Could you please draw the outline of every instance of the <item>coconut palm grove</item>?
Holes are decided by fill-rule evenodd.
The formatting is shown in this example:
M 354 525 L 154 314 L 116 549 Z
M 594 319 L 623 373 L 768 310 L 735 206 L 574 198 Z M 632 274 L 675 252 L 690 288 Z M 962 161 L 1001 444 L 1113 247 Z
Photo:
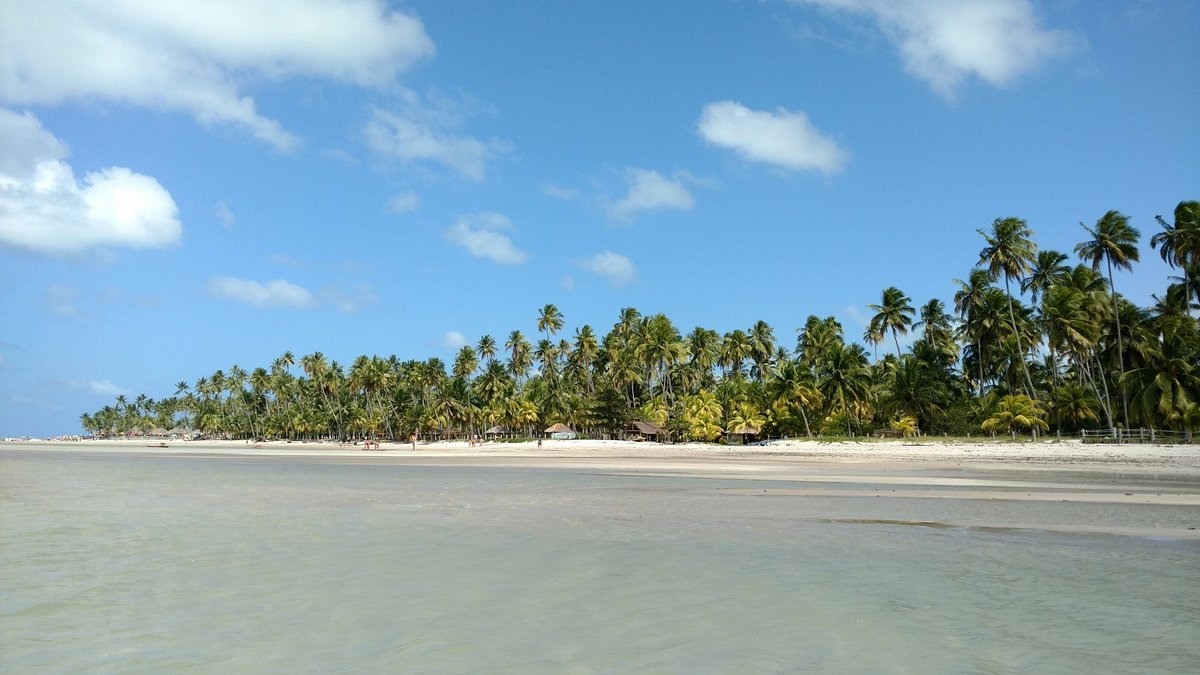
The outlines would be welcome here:
M 622 307 L 607 332 L 585 324 L 568 331 L 567 318 L 551 303 L 536 311 L 536 335 L 514 331 L 480 336 L 474 345 L 463 346 L 450 364 L 365 354 L 344 364 L 316 352 L 298 357 L 287 351 L 269 364 L 223 368 L 177 384 L 175 394 L 162 398 L 118 396 L 113 404 L 80 416 L 83 428 L 97 435 L 116 435 L 154 428 L 184 428 L 227 438 L 332 439 L 479 436 L 496 426 L 516 435 L 537 435 L 546 426 L 562 423 L 593 439 L 616 436 L 633 420 L 652 422 L 678 440 L 716 442 L 732 437 L 864 436 L 885 431 L 893 435 L 1037 435 L 1140 428 L 1193 432 L 1200 424 L 1200 201 L 1183 201 L 1170 216 L 1158 216 L 1148 244 L 1179 275 L 1166 278 L 1151 307 L 1138 307 L 1120 295 L 1121 275 L 1136 274 L 1143 234 L 1124 213 L 1110 211 L 1083 231 L 1073 252 L 1039 249 L 1033 230 L 1019 217 L 999 218 L 980 232 L 980 258 L 952 283 L 953 302 L 913 300 L 897 285 L 882 290 L 864 334 L 852 335 L 833 317 L 807 316 L 798 327 L 779 330 L 762 321 L 723 334 L 698 326 L 686 332 L 665 316 Z M 900 337 L 915 336 L 906 351 Z

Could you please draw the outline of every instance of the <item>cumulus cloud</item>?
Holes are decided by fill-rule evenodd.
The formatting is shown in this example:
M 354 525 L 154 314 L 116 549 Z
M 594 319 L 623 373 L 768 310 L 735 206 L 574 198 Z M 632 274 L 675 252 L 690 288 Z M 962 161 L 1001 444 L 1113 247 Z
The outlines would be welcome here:
M 470 136 L 459 135 L 450 129 L 451 123 L 444 118 L 433 115 L 411 105 L 400 111 L 375 110 L 364 131 L 368 146 L 378 154 L 407 163 L 431 162 L 445 166 L 474 181 L 483 181 L 486 174 L 486 164 L 493 152 L 488 145 Z
M 205 126 L 226 125 L 239 128 L 282 151 L 294 148 L 299 141 L 278 122 L 259 113 L 256 102 L 240 91 L 246 81 L 275 80 L 291 76 L 319 77 L 369 88 L 385 88 L 393 84 L 397 74 L 435 50 L 419 19 L 391 9 L 382 0 L 208 0 L 202 3 L 161 2 L 157 0 L 48 0 L 36 2 L 7 2 L 0 6 L 0 99 L 12 104 L 57 104 L 65 101 L 97 99 L 184 112 Z
M 674 178 L 667 178 L 655 171 L 629 167 L 626 171 L 626 177 L 629 187 L 625 196 L 609 204 L 608 210 L 610 217 L 619 220 L 628 220 L 639 212 L 665 209 L 682 210 L 690 210 L 694 204 L 693 197 L 678 177 Z
M 454 224 L 442 233 L 448 241 L 465 249 L 474 257 L 485 258 L 501 264 L 518 265 L 524 262 L 528 257 L 527 253 L 516 247 L 508 236 L 502 232 L 512 229 L 512 223 L 505 215 L 492 212 L 482 212 L 475 214 L 461 216 Z
M 403 214 L 415 211 L 419 208 L 420 202 L 419 197 L 413 192 L 409 191 L 404 193 L 393 196 L 387 203 L 387 207 L 390 212 L 397 214 Z
M 708 143 L 731 150 L 747 160 L 769 164 L 792 171 L 815 170 L 827 175 L 839 172 L 849 159 L 849 153 L 843 149 L 829 136 L 814 126 L 803 112 L 780 109 L 773 111 L 755 111 L 735 101 L 719 101 L 704 106 L 697 128 L 700 134 Z
M 442 345 L 447 348 L 452 349 L 459 349 L 467 344 L 466 338 L 462 332 L 452 330 L 445 333 L 442 340 Z
M 208 284 L 209 292 L 216 297 L 236 301 L 256 307 L 279 307 L 303 309 L 316 307 L 314 295 L 307 289 L 284 280 L 276 280 L 265 283 L 225 276 L 211 278 Z
M 1066 31 L 1042 29 L 1029 0 L 866 0 L 791 0 L 797 4 L 804 4 L 866 16 L 873 20 L 899 52 L 907 70 L 945 97 L 953 98 L 958 86 L 968 77 L 976 77 L 994 86 L 1006 86 L 1021 76 L 1035 69 L 1048 59 L 1067 53 L 1076 46 L 1078 39 Z
M 0 185 L 0 244 L 39 253 L 70 254 L 105 246 L 144 248 L 167 246 L 178 242 L 182 232 L 174 199 L 154 178 L 116 166 L 85 174 L 82 183 L 64 160 L 68 153 L 65 145 L 45 129 L 33 114 L 0 109 Z
M 624 255 L 609 251 L 603 251 L 579 262 L 579 266 L 607 279 L 612 286 L 617 287 L 623 286 L 636 279 L 636 270 L 632 261 Z

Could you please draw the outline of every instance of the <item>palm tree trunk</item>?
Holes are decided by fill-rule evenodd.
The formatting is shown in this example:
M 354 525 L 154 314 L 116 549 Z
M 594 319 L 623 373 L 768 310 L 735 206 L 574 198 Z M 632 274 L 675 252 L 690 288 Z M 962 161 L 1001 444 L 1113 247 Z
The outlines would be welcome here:
M 1097 355 L 1094 359 L 1096 363 L 1097 370 L 1100 375 L 1100 381 L 1104 389 L 1104 393 L 1101 399 L 1102 406 L 1109 428 L 1115 432 L 1115 427 L 1111 410 L 1111 398 L 1109 392 L 1106 378 L 1104 378 L 1102 366 Z M 1096 392 L 1099 399 L 1100 397 L 1100 392 L 1096 384 L 1095 377 L 1091 374 L 1090 365 L 1085 371 L 1092 382 L 1093 388 Z
M 1122 333 L 1120 323 L 1119 309 L 1117 303 L 1115 289 L 1112 272 L 1111 259 L 1106 256 L 1110 287 L 1118 344 L 1118 360 L 1120 376 L 1120 381 L 1119 386 L 1121 394 L 1123 418 L 1123 423 L 1125 428 L 1129 428 L 1129 420 L 1127 400 L 1124 383 L 1123 346 Z
M 1026 381 L 1027 393 L 1033 400 L 1037 401 L 1037 396 L 1034 390 L 1030 376 L 1025 361 L 1025 354 L 1018 329 L 1015 320 L 1015 315 L 1009 281 L 1009 275 L 1005 273 L 1006 292 L 1008 295 L 1008 307 L 1010 316 L 1010 320 L 1017 343 L 1021 366 Z

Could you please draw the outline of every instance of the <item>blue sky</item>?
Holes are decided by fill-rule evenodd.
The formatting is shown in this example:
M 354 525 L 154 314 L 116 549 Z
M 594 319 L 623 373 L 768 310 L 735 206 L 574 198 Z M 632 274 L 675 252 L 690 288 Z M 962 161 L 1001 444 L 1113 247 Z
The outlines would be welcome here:
M 883 287 L 898 285 L 917 303 L 953 297 L 953 278 L 966 278 L 984 243 L 976 230 L 1009 215 L 1027 219 L 1040 246 L 1069 252 L 1105 210 L 1120 209 L 1142 232 L 1142 263 L 1117 279 L 1117 289 L 1142 305 L 1166 287 L 1169 271 L 1147 244 L 1159 215 L 1200 194 L 1200 4 L 1189 0 L 974 0 L 708 0 L 704 2 L 385 2 L 374 0 L 212 0 L 207 3 L 80 0 L 0 5 L 0 436 L 77 432 L 79 414 L 109 404 L 117 393 L 161 397 L 220 368 L 265 366 L 287 349 L 299 356 L 316 350 L 347 364 L 360 353 L 451 360 L 458 346 L 490 333 L 501 343 L 514 328 L 534 336 L 538 308 L 554 302 L 565 315 L 567 335 L 584 323 L 607 333 L 622 306 L 670 316 L 683 333 L 698 325 L 726 332 L 765 319 L 789 348 L 808 314 L 838 316 L 854 338 Z

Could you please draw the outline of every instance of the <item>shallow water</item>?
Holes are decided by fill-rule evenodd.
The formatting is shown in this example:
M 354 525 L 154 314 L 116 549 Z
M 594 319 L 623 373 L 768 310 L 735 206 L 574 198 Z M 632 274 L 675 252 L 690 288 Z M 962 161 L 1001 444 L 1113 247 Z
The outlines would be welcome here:
M 900 672 L 1121 671 L 1196 672 L 1200 665 L 1200 547 L 1196 542 L 961 525 L 965 524 L 1101 522 L 1142 526 L 1196 516 L 1188 507 L 722 494 L 722 488 L 746 488 L 747 482 L 542 470 L 360 465 L 280 459 L 270 461 L 0 452 L 0 670 L 7 672 L 245 671 L 597 672 L 767 672 L 803 669 Z

